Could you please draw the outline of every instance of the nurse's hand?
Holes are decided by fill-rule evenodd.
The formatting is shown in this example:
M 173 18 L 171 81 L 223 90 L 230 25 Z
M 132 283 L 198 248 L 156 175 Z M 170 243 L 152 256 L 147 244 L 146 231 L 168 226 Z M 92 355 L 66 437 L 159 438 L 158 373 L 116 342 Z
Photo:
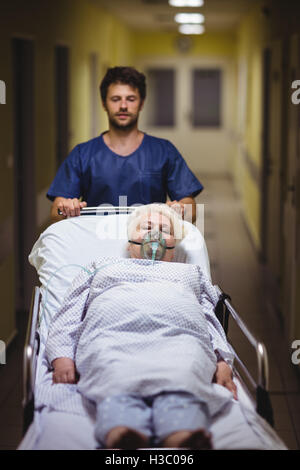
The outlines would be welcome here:
M 80 210 L 88 204 L 84 201 L 80 201 L 76 198 L 71 199 L 71 198 L 56 197 L 53 204 L 51 212 L 52 218 L 54 221 L 61 220 L 61 216 L 66 217 L 64 218 L 71 217 L 75 217 L 80 215 Z M 56 216 L 60 216 L 59 218 Z
M 176 211 L 182 219 L 186 220 L 186 221 L 194 223 L 196 220 L 196 204 L 194 199 L 192 196 L 188 196 L 178 201 L 177 200 L 169 201 L 168 200 L 166 204 Z
M 78 375 L 76 371 L 75 363 L 72 359 L 65 357 L 55 359 L 52 363 L 54 369 L 53 374 L 53 384 L 61 383 L 65 383 L 74 384 L 78 382 Z
M 173 201 L 167 201 L 166 204 L 174 210 L 182 217 L 184 216 L 184 204 L 179 201 L 175 200 Z

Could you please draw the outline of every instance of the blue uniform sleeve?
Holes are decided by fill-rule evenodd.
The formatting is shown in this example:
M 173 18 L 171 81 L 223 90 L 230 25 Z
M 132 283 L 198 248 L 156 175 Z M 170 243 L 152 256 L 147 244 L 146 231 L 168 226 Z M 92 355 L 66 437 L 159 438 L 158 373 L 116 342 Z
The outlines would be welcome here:
M 74 198 L 79 198 L 81 195 L 81 167 L 79 147 L 78 144 L 71 152 L 68 156 L 62 163 L 58 170 L 56 175 L 48 191 L 47 196 L 50 200 L 54 200 L 56 196 L 57 197 Z
M 167 179 L 167 191 L 169 196 L 171 200 L 179 200 L 190 195 L 194 197 L 198 195 L 203 189 L 203 186 L 190 169 L 181 155 L 174 145 L 168 142 L 169 146 L 169 163 Z

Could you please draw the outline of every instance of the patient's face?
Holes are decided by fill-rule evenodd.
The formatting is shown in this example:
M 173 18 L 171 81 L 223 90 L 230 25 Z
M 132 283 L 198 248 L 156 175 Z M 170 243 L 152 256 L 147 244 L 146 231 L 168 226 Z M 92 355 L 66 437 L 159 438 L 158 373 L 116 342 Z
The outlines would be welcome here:
M 153 212 L 149 214 L 145 214 L 142 216 L 138 225 L 132 236 L 132 240 L 141 243 L 146 234 L 156 230 L 161 231 L 162 235 L 166 242 L 166 246 L 175 246 L 174 232 L 172 224 L 168 217 L 158 213 Z M 142 258 L 141 251 L 141 246 L 129 243 L 128 248 L 131 258 L 135 258 L 139 259 Z M 170 250 L 166 250 L 164 255 L 161 261 L 166 261 L 171 262 L 174 256 L 174 249 Z

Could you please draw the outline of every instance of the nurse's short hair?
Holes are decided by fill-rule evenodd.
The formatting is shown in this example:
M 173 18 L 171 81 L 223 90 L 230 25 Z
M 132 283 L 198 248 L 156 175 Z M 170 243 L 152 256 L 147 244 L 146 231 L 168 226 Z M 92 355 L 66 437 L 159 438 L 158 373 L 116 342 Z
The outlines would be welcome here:
M 138 88 L 142 102 L 146 96 L 146 78 L 144 74 L 140 72 L 138 72 L 135 68 L 126 66 L 115 66 L 117 67 L 108 68 L 106 73 L 100 84 L 100 93 L 103 104 L 106 102 L 108 87 L 113 83 L 120 83 L 129 85 L 134 88 Z
M 127 230 L 128 240 L 131 240 L 133 235 L 139 224 L 141 219 L 145 215 L 149 215 L 154 213 L 158 213 L 166 217 L 170 220 L 173 230 L 175 242 L 176 245 L 180 243 L 182 239 L 186 236 L 183 220 L 177 212 L 166 204 L 162 203 L 153 203 L 151 204 L 143 205 L 138 207 L 129 215 L 127 225 Z

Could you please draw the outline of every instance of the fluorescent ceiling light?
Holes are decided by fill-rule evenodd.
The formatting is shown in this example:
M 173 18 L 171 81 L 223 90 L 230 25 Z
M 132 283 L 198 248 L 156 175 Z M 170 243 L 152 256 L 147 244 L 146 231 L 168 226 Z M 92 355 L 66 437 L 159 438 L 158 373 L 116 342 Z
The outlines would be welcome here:
M 204 0 L 169 0 L 169 5 L 176 7 L 199 7 L 203 6 L 204 2 Z
M 175 15 L 175 22 L 183 24 L 183 23 L 190 24 L 200 24 L 204 22 L 204 15 L 203 15 L 199 13 L 179 13 Z
M 183 34 L 203 34 L 205 30 L 204 26 L 199 24 L 181 24 L 178 29 L 179 29 L 179 32 Z

